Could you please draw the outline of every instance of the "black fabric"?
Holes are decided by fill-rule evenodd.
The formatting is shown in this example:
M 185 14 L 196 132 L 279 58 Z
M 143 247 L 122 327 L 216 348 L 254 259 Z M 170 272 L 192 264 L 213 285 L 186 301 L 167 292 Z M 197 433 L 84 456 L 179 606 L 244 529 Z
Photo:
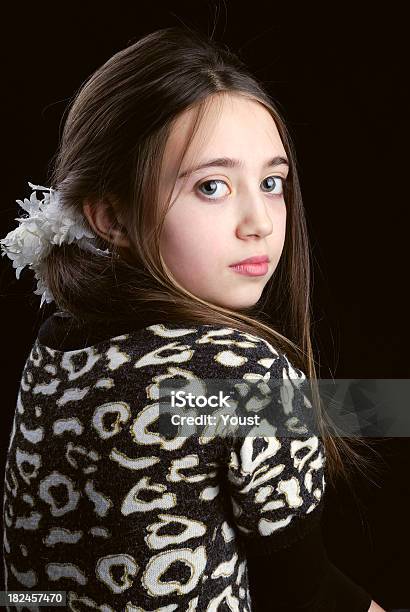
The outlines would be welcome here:
M 102 325 L 92 327 L 78 322 L 71 316 L 64 313 L 56 312 L 45 320 L 40 327 L 38 334 L 39 341 L 44 345 L 57 350 L 64 351 L 81 349 L 124 333 L 130 332 L 138 329 L 139 325 L 135 321 L 126 323 L 122 322 L 108 322 Z
M 41 325 L 38 332 L 38 338 L 41 344 L 60 351 L 65 351 L 82 349 L 107 340 L 116 336 L 137 331 L 146 327 L 164 321 L 157 321 L 155 317 L 146 317 L 145 324 L 136 319 L 122 320 L 108 320 L 102 323 L 92 325 L 80 322 L 75 319 L 69 313 L 61 312 L 56 312 L 48 317 Z M 176 321 L 171 324 L 175 325 L 187 326 L 188 322 Z
M 248 549 L 247 560 L 250 592 L 253 612 L 367 612 L 373 599 L 365 590 L 340 571 L 328 558 L 324 544 L 320 524 L 316 524 L 306 536 L 283 549 L 262 555 L 254 555 Z M 299 577 L 295 583 L 295 575 Z

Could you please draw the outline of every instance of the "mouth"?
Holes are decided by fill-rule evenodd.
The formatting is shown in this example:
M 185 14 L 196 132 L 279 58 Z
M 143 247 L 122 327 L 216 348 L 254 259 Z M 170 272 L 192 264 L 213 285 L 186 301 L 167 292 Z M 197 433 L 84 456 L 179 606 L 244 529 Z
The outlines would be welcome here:
M 230 265 L 230 267 L 246 264 L 257 264 L 262 263 L 269 262 L 269 258 L 268 255 L 263 255 L 259 256 L 256 256 L 245 259 Z
M 269 258 L 266 254 L 262 256 L 257 256 L 246 259 L 236 263 L 229 266 L 232 270 L 238 273 L 249 276 L 261 276 L 265 275 L 268 271 L 269 267 Z

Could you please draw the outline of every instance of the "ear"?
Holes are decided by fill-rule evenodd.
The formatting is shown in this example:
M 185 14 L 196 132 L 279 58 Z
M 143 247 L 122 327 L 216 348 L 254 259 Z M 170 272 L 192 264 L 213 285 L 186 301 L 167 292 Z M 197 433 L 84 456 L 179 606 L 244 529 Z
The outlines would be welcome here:
M 117 217 L 112 200 L 108 197 L 97 201 L 92 201 L 88 199 L 84 200 L 83 205 L 83 212 L 94 232 L 107 241 L 119 247 L 128 248 L 131 246 L 125 227 L 119 223 Z

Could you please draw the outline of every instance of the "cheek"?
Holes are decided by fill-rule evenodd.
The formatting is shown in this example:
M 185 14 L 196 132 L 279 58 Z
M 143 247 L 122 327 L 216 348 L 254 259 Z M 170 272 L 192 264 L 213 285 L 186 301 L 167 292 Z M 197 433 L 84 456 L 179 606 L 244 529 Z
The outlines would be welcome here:
M 276 262 L 278 261 L 282 253 L 285 241 L 286 233 L 286 208 L 283 204 L 283 207 L 277 208 L 272 215 L 272 233 L 267 240 L 270 242 L 272 254 L 275 256 Z
M 283 202 L 283 206 L 276 210 L 274 219 L 273 220 L 275 229 L 277 227 L 277 234 L 284 242 L 286 232 L 286 228 L 287 210 L 285 205 Z
M 213 263 L 219 260 L 218 252 L 224 244 L 216 233 L 215 224 L 209 223 L 209 216 L 195 214 L 189 218 L 185 214 L 183 220 L 177 211 L 171 211 L 166 219 L 161 239 L 161 253 L 166 263 L 170 268 L 172 272 L 180 276 L 198 272 L 212 269 Z

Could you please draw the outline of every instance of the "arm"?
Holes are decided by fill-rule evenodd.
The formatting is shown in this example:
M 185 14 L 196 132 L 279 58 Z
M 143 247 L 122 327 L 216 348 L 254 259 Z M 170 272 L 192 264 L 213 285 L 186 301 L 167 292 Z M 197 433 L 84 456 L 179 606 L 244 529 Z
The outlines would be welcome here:
M 303 416 L 309 409 L 297 382 L 289 394 L 289 380 L 304 374 L 293 369 L 284 355 L 279 354 L 271 369 L 271 379 L 287 378 L 287 393 L 274 395 L 268 408 L 275 416 L 276 436 L 248 437 L 243 440 L 237 439 L 232 443 L 231 458 L 228 467 L 228 476 L 236 524 L 247 553 L 250 589 L 255 611 L 295 612 L 299 610 L 307 612 L 369 612 L 373 603 L 370 594 L 335 567 L 328 559 L 321 535 L 320 516 L 323 509 L 325 484 L 324 471 L 325 455 L 323 441 L 308 427 L 306 433 L 286 433 L 287 420 L 296 418 L 298 431 L 303 431 L 303 424 L 309 423 L 312 415 Z M 284 397 L 291 398 L 286 404 L 282 403 Z M 266 363 L 263 358 L 256 363 Z

